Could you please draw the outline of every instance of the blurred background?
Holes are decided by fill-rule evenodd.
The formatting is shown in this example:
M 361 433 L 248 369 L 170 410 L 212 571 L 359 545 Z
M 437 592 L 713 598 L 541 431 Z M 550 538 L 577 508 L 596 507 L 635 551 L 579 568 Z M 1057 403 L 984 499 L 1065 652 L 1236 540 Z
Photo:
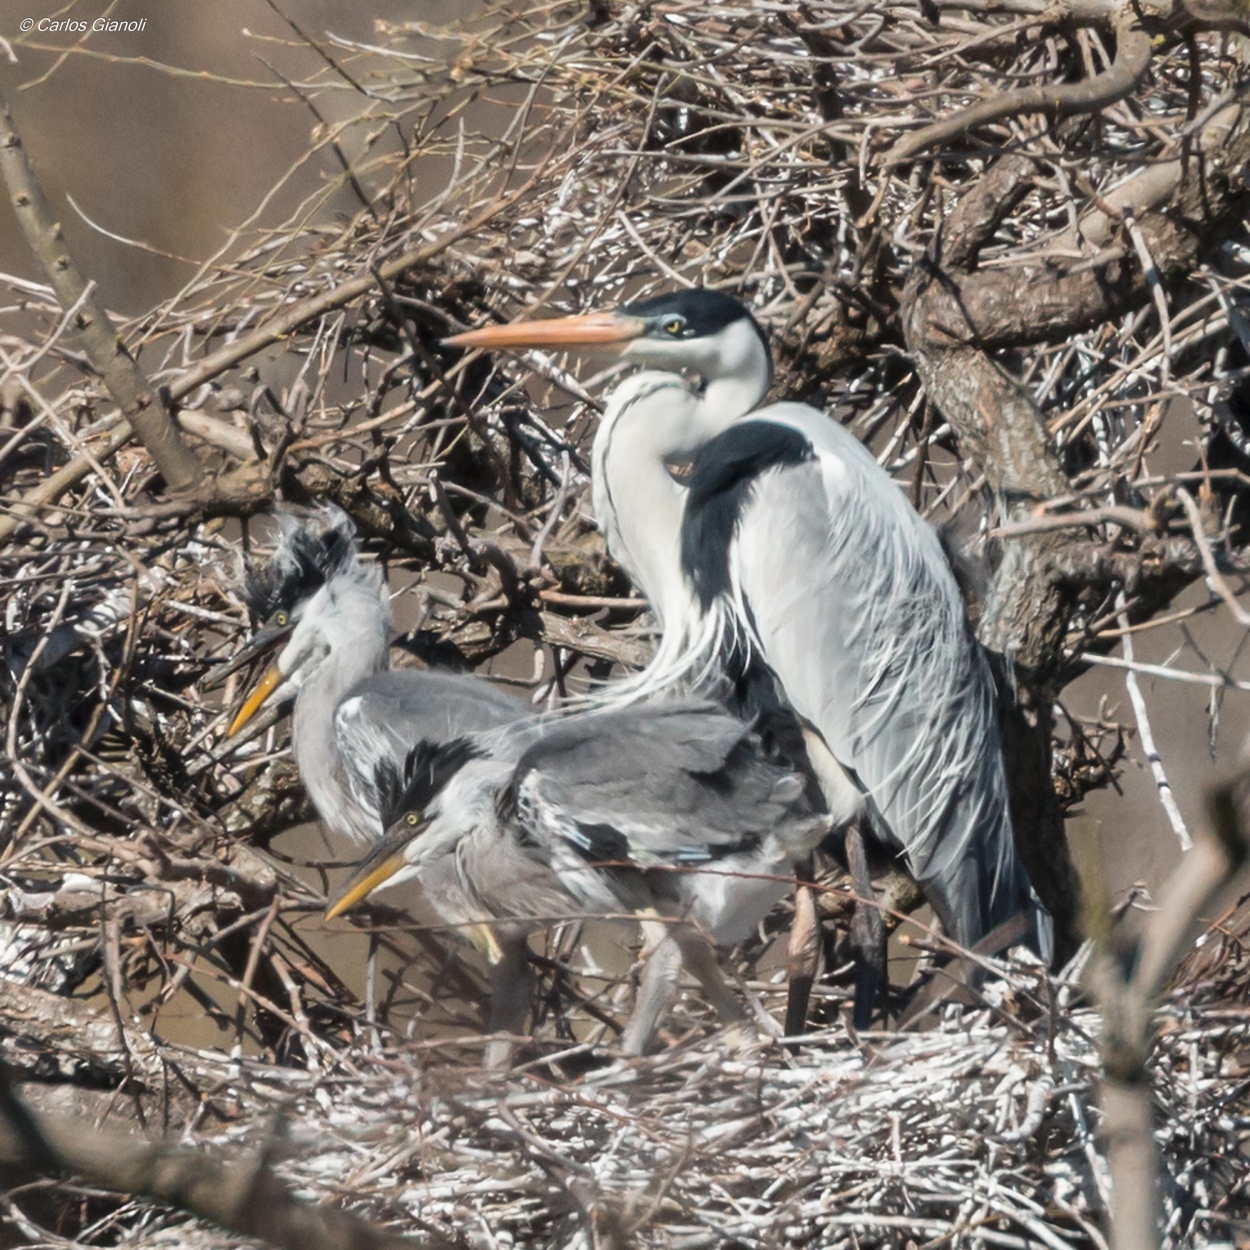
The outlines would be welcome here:
M 113 309 L 136 316 L 177 291 L 198 265 L 228 242 L 232 230 L 246 222 L 274 225 L 336 172 L 321 160 L 301 165 L 319 119 L 292 89 L 327 67 L 295 32 L 293 25 L 346 64 L 353 43 L 370 43 L 378 21 L 420 23 L 434 28 L 465 16 L 474 5 L 446 0 L 384 0 L 362 7 L 325 0 L 297 0 L 271 5 L 261 0 L 123 0 L 62 4 L 5 0 L 0 18 L 0 83 L 53 205 L 63 206 L 65 236 Z M 122 22 L 146 19 L 146 30 L 135 33 L 20 32 L 21 19 L 92 22 L 101 17 Z M 12 219 L 7 213 L 0 225 L 0 265 L 8 272 L 37 277 Z M 316 111 L 331 124 L 357 106 L 353 91 L 320 93 Z M 438 56 L 438 40 L 414 33 L 408 46 L 414 56 Z M 269 196 L 285 171 L 291 176 L 275 196 Z

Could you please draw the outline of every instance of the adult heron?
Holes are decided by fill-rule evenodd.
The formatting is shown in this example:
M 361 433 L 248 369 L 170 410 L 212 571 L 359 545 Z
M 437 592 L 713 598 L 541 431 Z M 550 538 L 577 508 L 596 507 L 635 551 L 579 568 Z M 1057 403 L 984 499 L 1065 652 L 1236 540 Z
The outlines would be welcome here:
M 935 531 L 913 510 L 891 478 L 847 429 L 811 407 L 787 401 L 760 408 L 771 382 L 771 358 L 765 334 L 744 305 L 722 293 L 694 288 L 587 315 L 487 327 L 450 337 L 452 346 L 512 349 L 611 346 L 648 368 L 625 379 L 610 395 L 594 442 L 594 506 L 609 547 L 650 599 L 664 631 L 656 656 L 627 694 L 683 685 L 699 690 L 771 683 L 796 717 L 832 817 L 841 823 L 864 816 L 889 852 L 902 856 L 951 938 L 968 948 L 1021 912 L 1028 917 L 1033 945 L 1048 958 L 1052 929 L 1014 846 L 993 686 L 987 664 L 969 629 L 960 593 Z M 667 466 L 677 460 L 693 461 L 689 478 L 678 482 Z
M 712 947 L 734 944 L 746 938 L 786 891 L 794 863 L 813 849 L 828 831 L 828 818 L 812 810 L 801 775 L 762 758 L 750 727 L 710 702 L 668 701 L 602 713 L 551 719 L 531 736 L 504 730 L 413 750 L 401 775 L 387 762 L 379 767 L 376 789 L 388 796 L 385 812 L 390 828 L 327 914 L 335 917 L 381 886 L 392 886 L 413 875 L 440 885 L 429 897 L 450 923 L 465 927 L 496 968 L 494 1015 L 515 1017 L 530 998 L 526 964 L 509 959 L 531 932 L 569 919 L 636 914 L 650 931 L 653 946 L 621 1045 L 626 1055 L 643 1053 L 672 994 L 682 964 L 696 977 L 725 1023 L 741 1023 L 743 1012 L 719 970 Z

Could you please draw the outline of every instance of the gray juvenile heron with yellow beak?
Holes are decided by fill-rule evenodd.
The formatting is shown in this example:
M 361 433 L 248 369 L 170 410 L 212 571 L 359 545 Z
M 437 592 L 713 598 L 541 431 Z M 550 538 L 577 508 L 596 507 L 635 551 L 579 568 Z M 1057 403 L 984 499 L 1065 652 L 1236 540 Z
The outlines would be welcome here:
M 612 347 L 644 367 L 611 392 L 593 444 L 593 504 L 609 549 L 648 597 L 664 631 L 655 658 L 639 677 L 608 690 L 608 701 L 643 697 L 678 686 L 736 700 L 779 701 L 793 713 L 832 817 L 840 824 L 866 816 L 873 836 L 911 871 L 951 938 L 968 948 L 1013 919 L 1042 956 L 1050 957 L 1051 925 L 1014 847 L 994 690 L 988 665 L 969 628 L 961 595 L 937 534 L 915 511 L 892 479 L 850 432 L 818 410 L 792 401 L 761 406 L 771 383 L 771 358 L 764 332 L 742 303 L 718 292 L 693 288 L 602 312 L 488 327 L 449 337 L 448 345 L 497 349 Z M 678 481 L 668 467 L 677 460 L 691 462 L 690 476 Z
M 478 677 L 389 667 L 390 600 L 379 569 L 361 559 L 355 531 L 347 515 L 331 505 L 312 510 L 278 509 L 278 538 L 268 561 L 249 568 L 242 595 L 261 624 L 251 640 L 204 684 L 213 685 L 254 660 L 269 654 L 272 660 L 232 721 L 227 735 L 238 734 L 262 707 L 293 698 L 292 751 L 303 783 L 325 827 L 359 845 L 372 845 L 381 833 L 380 800 L 375 784 L 379 763 L 402 767 L 409 751 L 420 742 L 437 743 L 528 719 L 531 710 Z
M 799 778 L 755 761 L 748 726 L 718 711 L 645 708 L 602 718 L 540 718 L 478 677 L 388 668 L 389 599 L 379 570 L 361 560 L 352 523 L 338 508 L 278 511 L 278 541 L 269 560 L 250 569 L 243 594 L 262 624 L 253 639 L 206 684 L 213 684 L 261 655 L 277 653 L 228 728 L 235 735 L 264 706 L 294 696 L 292 748 L 300 776 L 325 826 L 371 848 L 361 878 L 369 885 L 330 909 L 334 916 L 394 873 L 390 852 L 397 794 L 422 795 L 440 830 L 454 830 L 464 852 L 426 854 L 438 842 L 409 840 L 421 850 L 392 884 L 416 879 L 428 901 L 449 924 L 462 928 L 491 962 L 492 997 L 488 1032 L 519 1033 L 529 1005 L 530 977 L 524 944 L 541 914 L 555 921 L 581 914 L 626 914 L 661 905 L 690 914 L 674 934 L 655 934 L 626 1041 L 638 1051 L 646 1044 L 669 997 L 683 955 L 723 1013 L 728 1007 L 699 952 L 704 929 L 719 943 L 749 931 L 780 892 L 772 873 L 788 871 L 784 845 L 760 823 L 780 818 L 792 838 L 811 813 L 789 794 Z M 623 847 L 623 859 L 648 852 L 656 863 L 722 858 L 716 873 L 702 872 L 654 894 L 612 891 L 608 866 L 595 873 L 579 860 L 571 884 L 560 879 L 571 858 L 516 851 L 517 823 L 502 826 L 484 778 L 506 776 L 529 745 L 541 736 L 548 758 L 562 761 L 551 784 L 577 776 L 567 798 L 573 821 L 600 809 L 628 831 L 631 804 L 642 812 L 637 845 Z M 714 787 L 723 784 L 755 805 L 745 826 L 727 808 Z M 488 1063 L 505 1061 L 510 1044 L 504 1038 L 487 1046 Z M 726 877 L 745 865 L 765 874 L 762 884 L 747 875 L 730 887 Z M 708 769 L 705 777 L 671 772 L 677 761 Z M 777 797 L 760 789 L 761 777 L 776 783 Z M 705 850 L 695 853 L 685 844 L 702 837 Z
M 379 568 L 361 559 L 356 533 L 347 515 L 332 505 L 310 510 L 277 509 L 278 538 L 268 561 L 249 567 L 242 594 L 261 626 L 246 645 L 204 684 L 214 685 L 247 664 L 268 654 L 271 662 L 231 722 L 229 737 L 243 729 L 261 708 L 294 698 L 291 749 L 303 783 L 326 830 L 361 847 L 376 847 L 385 829 L 384 809 L 392 794 L 379 788 L 379 779 L 397 774 L 414 748 L 435 749 L 466 735 L 531 723 L 534 713 L 478 677 L 389 667 L 390 599 Z M 496 994 L 487 1028 L 492 1032 L 516 1032 L 529 1003 Z M 494 964 L 502 969 L 525 968 L 524 941 L 512 942 L 502 933 Z M 425 892 L 436 906 L 444 880 L 426 882 Z
M 549 719 L 534 733 L 504 730 L 412 750 L 401 773 L 381 764 L 375 788 L 384 795 L 388 830 L 327 914 L 337 916 L 375 890 L 417 876 L 447 922 L 464 929 L 493 962 L 493 1020 L 522 1018 L 531 996 L 527 964 L 518 957 L 530 932 L 569 920 L 635 916 L 642 920 L 652 948 L 621 1044 L 625 1054 L 643 1054 L 672 995 L 682 966 L 692 973 L 725 1023 L 740 1024 L 744 1013 L 720 972 L 713 948 L 743 941 L 785 894 L 794 864 L 828 833 L 828 819 L 812 810 L 802 775 L 763 759 L 749 726 L 710 703 L 676 701 Z

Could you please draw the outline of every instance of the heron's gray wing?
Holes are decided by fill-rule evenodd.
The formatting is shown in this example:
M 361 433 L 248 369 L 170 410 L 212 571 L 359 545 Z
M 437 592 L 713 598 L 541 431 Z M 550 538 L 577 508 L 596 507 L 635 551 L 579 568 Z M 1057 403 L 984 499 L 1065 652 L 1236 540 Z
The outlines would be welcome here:
M 377 767 L 388 760 L 399 775 L 411 750 L 422 742 L 434 746 L 496 730 L 531 717 L 528 707 L 503 693 L 481 678 L 431 671 L 398 668 L 371 675 L 354 685 L 335 710 L 334 727 L 346 776 L 356 803 L 378 819 L 376 787 Z
M 802 404 L 778 404 L 751 420 L 780 426 L 785 437 L 801 436 L 812 453 L 763 468 L 737 502 L 736 527 L 728 541 L 728 599 L 797 713 L 819 733 L 834 757 L 862 789 L 882 838 L 906 855 L 912 870 L 958 941 L 970 943 L 1031 904 L 1027 876 L 1012 841 L 995 703 L 988 667 L 967 625 L 963 604 L 934 530 L 921 519 L 863 446 L 841 426 Z M 802 562 L 785 558 L 791 550 L 805 553 Z
M 811 823 L 800 777 L 759 758 L 748 726 L 708 703 L 677 702 L 647 705 L 571 718 L 552 727 L 524 752 L 515 770 L 512 793 L 520 821 L 536 837 L 558 838 L 574 845 L 587 858 L 608 861 L 632 861 L 642 866 L 665 862 L 701 862 L 758 844 L 785 822 L 800 816 Z

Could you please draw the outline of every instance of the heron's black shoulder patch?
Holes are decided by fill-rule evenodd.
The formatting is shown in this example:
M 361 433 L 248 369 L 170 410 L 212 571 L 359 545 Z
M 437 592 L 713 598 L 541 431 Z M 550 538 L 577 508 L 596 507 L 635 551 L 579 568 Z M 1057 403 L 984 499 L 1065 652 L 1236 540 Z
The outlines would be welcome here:
M 814 461 L 816 453 L 808 439 L 798 431 L 772 421 L 757 419 L 737 422 L 703 447 L 696 456 L 690 476 L 681 535 L 681 561 L 704 609 L 729 588 L 729 549 L 756 478 L 770 469 Z
M 631 857 L 629 841 L 625 835 L 609 824 L 598 822 L 576 822 L 577 836 L 574 844 L 581 855 L 591 864 L 608 865 L 618 865 L 628 862 Z
M 383 758 L 375 768 L 375 778 L 383 827 L 388 828 L 409 812 L 421 813 L 468 762 L 485 754 L 481 748 L 465 737 L 444 743 L 419 741 L 407 754 L 402 775 L 390 758 Z

